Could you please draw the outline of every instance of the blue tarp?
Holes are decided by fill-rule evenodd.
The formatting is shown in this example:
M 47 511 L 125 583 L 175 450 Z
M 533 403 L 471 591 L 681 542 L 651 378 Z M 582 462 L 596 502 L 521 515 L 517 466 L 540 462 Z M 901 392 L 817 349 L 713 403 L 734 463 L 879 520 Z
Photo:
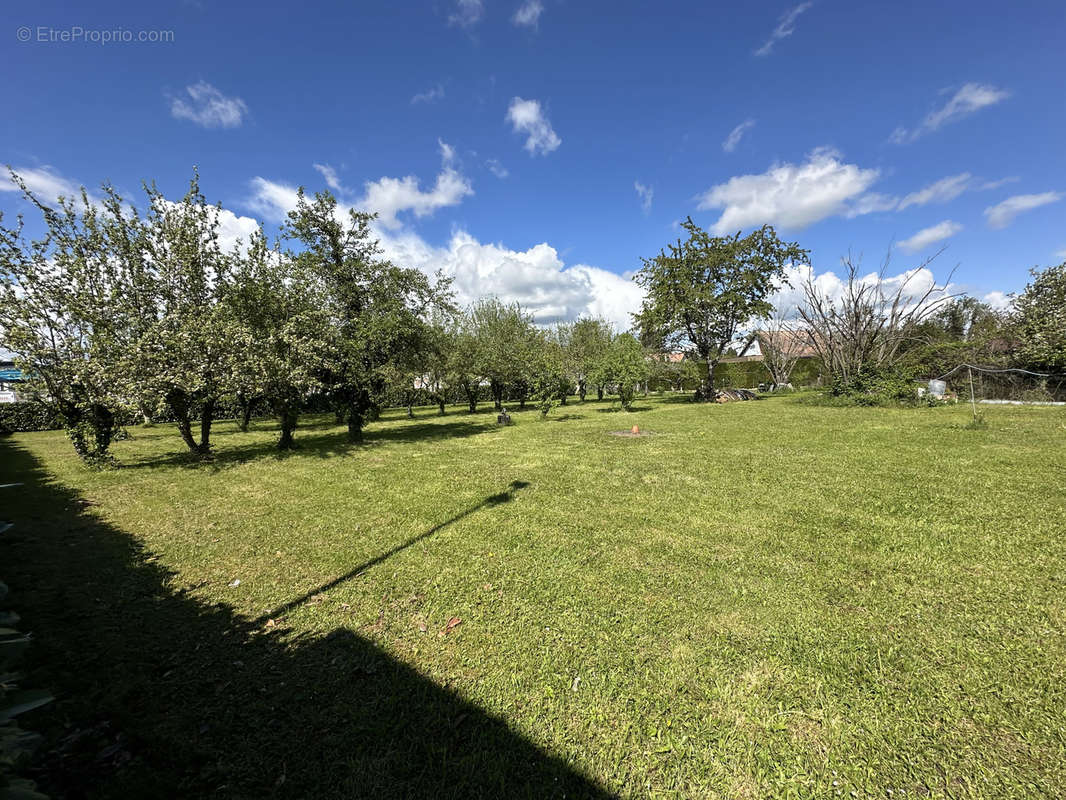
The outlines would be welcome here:
M 20 370 L 16 369 L 0 369 L 0 382 L 8 383 L 21 382 L 22 380 L 22 374 Z

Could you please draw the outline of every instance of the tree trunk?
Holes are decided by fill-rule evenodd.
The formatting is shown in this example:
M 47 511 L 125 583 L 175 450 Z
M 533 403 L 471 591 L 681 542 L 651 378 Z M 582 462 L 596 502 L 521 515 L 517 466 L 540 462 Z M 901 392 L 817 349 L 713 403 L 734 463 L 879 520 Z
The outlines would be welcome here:
M 437 401 L 439 408 L 439 415 L 443 417 L 446 413 L 445 406 L 445 398 L 442 394 L 437 396 Z
M 209 455 L 210 451 L 210 435 L 216 402 L 212 399 L 204 402 L 201 409 L 200 426 L 200 442 L 197 447 L 198 452 L 202 455 Z
M 240 412 L 238 425 L 240 432 L 247 432 L 249 427 L 253 402 L 242 392 L 237 392 L 237 399 Z
M 290 403 L 286 403 L 278 410 L 281 426 L 281 436 L 277 446 L 282 450 L 290 450 L 295 448 L 294 433 L 298 423 L 298 412 L 294 404 Z
M 145 427 L 150 427 L 153 423 L 152 417 L 149 409 L 147 403 L 140 403 L 138 406 L 138 410 L 142 418 L 142 425 Z
M 698 401 L 709 402 L 715 400 L 717 395 L 714 385 L 714 371 L 717 364 L 717 359 L 708 358 L 702 362 L 705 366 L 704 374 L 699 387 L 696 392 L 695 399 Z
M 347 411 L 348 419 L 348 441 L 353 442 L 361 442 L 363 438 L 363 428 L 373 412 L 373 405 L 369 392 L 365 389 L 358 389 L 351 394 Z
M 174 415 L 180 436 L 190 451 L 196 454 L 197 450 L 197 444 L 192 434 L 192 425 L 189 399 L 185 392 L 178 389 L 172 389 L 165 395 L 165 401 L 168 407 Z
M 491 380 L 490 383 L 491 392 L 493 397 L 495 410 L 498 411 L 502 410 L 503 384 L 496 380 Z
M 363 438 L 362 432 L 363 426 L 363 420 L 362 415 L 352 412 L 348 418 L 348 442 L 361 442 Z
M 114 429 L 115 420 L 113 412 L 104 406 L 95 403 L 92 408 L 92 421 L 94 442 L 93 457 L 98 462 L 106 460 Z
M 343 424 L 345 421 L 347 413 L 347 408 L 343 405 L 338 405 L 335 409 L 335 420 L 336 424 Z
M 597 385 L 597 400 L 602 401 L 604 397 L 604 387 L 601 383 L 601 385 Z
M 580 402 L 584 402 L 586 395 L 586 381 L 578 381 L 578 394 Z

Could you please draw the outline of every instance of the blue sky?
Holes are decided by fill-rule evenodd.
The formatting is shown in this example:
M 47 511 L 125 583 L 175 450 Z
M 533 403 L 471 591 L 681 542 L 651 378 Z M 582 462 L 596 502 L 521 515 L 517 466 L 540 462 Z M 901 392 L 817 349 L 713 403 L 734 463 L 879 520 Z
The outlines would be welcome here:
M 226 220 L 235 236 L 259 219 L 273 227 L 291 203 L 293 187 L 323 188 L 329 182 L 346 202 L 382 213 L 378 229 L 387 253 L 398 261 L 454 275 L 461 299 L 489 293 L 521 301 L 545 322 L 596 312 L 621 323 L 640 298 L 625 276 L 672 239 L 685 215 L 723 234 L 769 222 L 811 251 L 814 271 L 831 272 L 850 248 L 875 269 L 890 242 L 898 243 L 890 272 L 903 272 L 947 244 L 932 270 L 941 279 L 957 264 L 954 282 L 979 295 L 1021 289 L 1029 268 L 1066 259 L 1066 68 L 1066 4 L 1050 2 L 757 2 L 733 4 L 495 0 L 338 4 L 176 2 L 26 3 L 5 15 L 10 111 L 0 130 L 0 152 L 42 195 L 108 180 L 131 194 L 147 178 L 176 198 L 197 164 L 206 194 L 234 213 Z M 24 208 L 12 191 L 0 196 L 4 217 Z M 142 31 L 163 31 L 171 41 L 136 42 Z

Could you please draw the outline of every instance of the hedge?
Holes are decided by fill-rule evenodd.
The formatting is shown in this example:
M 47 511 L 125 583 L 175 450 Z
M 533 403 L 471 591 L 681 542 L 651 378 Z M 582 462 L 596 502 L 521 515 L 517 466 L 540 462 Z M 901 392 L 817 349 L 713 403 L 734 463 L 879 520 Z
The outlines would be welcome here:
M 769 383 L 772 379 L 763 361 L 745 361 L 743 362 L 720 363 L 715 369 L 715 386 L 723 387 L 753 388 L 762 383 Z M 792 371 L 790 379 L 792 384 L 797 387 L 814 385 L 820 381 L 820 366 L 817 358 L 800 358 Z
M 48 405 L 39 401 L 21 401 L 13 403 L 0 403 L 0 434 L 63 429 L 62 420 Z M 235 397 L 226 397 L 216 406 L 215 419 L 237 419 L 240 415 L 240 409 Z M 144 421 L 137 412 L 125 411 L 118 414 L 118 424 L 125 426 L 139 425 Z M 172 423 L 176 421 L 169 409 L 163 407 L 151 416 L 154 423 Z M 255 402 L 253 406 L 253 417 L 269 415 L 270 411 L 263 402 Z

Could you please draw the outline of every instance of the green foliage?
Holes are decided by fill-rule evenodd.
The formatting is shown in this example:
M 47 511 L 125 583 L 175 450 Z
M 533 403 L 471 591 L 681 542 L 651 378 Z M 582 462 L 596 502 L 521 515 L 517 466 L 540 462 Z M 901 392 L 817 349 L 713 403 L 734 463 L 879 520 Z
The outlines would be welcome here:
M 728 387 L 752 388 L 771 381 L 772 377 L 763 361 L 743 361 L 718 364 L 715 370 L 715 378 L 718 385 Z M 819 359 L 812 357 L 798 358 L 790 374 L 790 381 L 795 387 L 812 386 L 817 385 L 821 372 Z
M 129 349 L 134 313 L 128 286 L 139 265 L 126 256 L 122 241 L 125 230 L 122 199 L 107 185 L 102 203 L 91 202 L 84 189 L 77 199 L 60 198 L 56 207 L 46 205 L 33 195 L 14 172 L 10 177 L 30 203 L 41 212 L 47 232 L 41 239 L 30 241 L 24 237 L 21 215 L 13 228 L 0 225 L 0 261 L 4 266 L 0 279 L 0 344 L 15 354 L 15 362 L 26 377 L 26 390 L 47 402 L 61 419 L 78 454 L 87 464 L 102 465 L 111 462 L 109 450 L 115 415 L 124 404 L 119 382 L 124 373 L 123 356 Z
M 532 317 L 523 311 L 517 303 L 505 304 L 494 297 L 477 301 L 470 310 L 470 328 L 476 343 L 475 369 L 476 374 L 488 380 L 496 408 L 500 409 L 507 386 L 528 378 L 540 339 L 533 325 Z
M 631 410 L 637 387 L 648 378 L 650 369 L 646 352 L 640 342 L 631 333 L 623 333 L 615 336 L 590 377 L 598 384 L 614 386 L 621 406 L 624 410 Z
M 1008 315 L 1000 313 L 973 297 L 964 296 L 943 304 L 935 313 L 917 325 L 901 348 L 901 365 L 929 377 L 944 374 L 962 363 L 1008 366 L 1016 346 L 1014 330 Z
M 246 255 L 236 255 L 233 286 L 225 296 L 228 317 L 234 321 L 233 340 L 229 343 L 233 347 L 241 397 L 264 397 L 283 424 L 278 448 L 288 449 L 294 446 L 293 434 L 301 408 L 307 399 L 325 389 L 323 379 L 331 367 L 335 344 L 322 286 L 298 268 L 298 261 L 268 247 L 264 234 L 260 231 L 250 239 Z
M 1066 262 L 1060 265 L 1032 271 L 1033 279 L 1015 300 L 1018 333 L 1021 340 L 1018 355 L 1022 363 L 1032 368 L 1057 372 L 1066 372 Z
M 63 428 L 63 420 L 57 413 L 53 405 L 39 401 L 29 400 L 12 403 L 0 404 L 0 434 L 7 434 L 18 432 L 53 430 Z
M 610 325 L 605 320 L 592 318 L 581 318 L 565 328 L 563 334 L 566 363 L 576 385 L 579 399 L 583 401 L 587 395 L 589 378 L 597 369 L 600 362 L 604 357 L 612 341 L 613 333 Z
M 236 377 L 240 332 L 225 298 L 234 288 L 234 269 L 237 253 L 225 253 L 220 243 L 220 206 L 209 205 L 200 189 L 196 172 L 181 202 L 169 202 L 154 185 L 147 188 L 148 210 L 143 220 L 131 218 L 127 235 L 136 241 L 130 249 L 151 266 L 132 273 L 132 293 L 140 299 L 141 311 L 136 317 L 142 328 L 134 347 L 122 358 L 126 368 L 122 383 L 129 395 L 148 403 L 161 398 L 175 418 L 182 438 L 190 452 L 203 457 L 210 454 L 210 434 L 216 406 L 224 395 L 238 389 Z M 199 419 L 199 438 L 193 433 L 192 420 Z
M 882 370 L 865 370 L 846 380 L 840 375 L 831 379 L 829 394 L 847 404 L 864 406 L 907 405 L 930 404 L 934 402 L 930 396 L 920 396 L 918 390 L 921 384 L 921 373 L 919 369 L 898 366 L 894 368 Z
M 691 351 L 706 368 L 698 395 L 705 400 L 714 400 L 714 367 L 736 337 L 741 324 L 770 315 L 773 307 L 766 298 L 784 281 L 786 264 L 805 261 L 809 255 L 795 243 L 783 243 L 771 226 L 765 226 L 747 236 L 713 237 L 689 218 L 681 225 L 689 236 L 646 260 L 635 278 L 647 293 L 637 320 L 644 342 L 660 351 L 683 349 Z
M 532 351 L 532 377 L 533 396 L 536 400 L 542 418 L 546 417 L 557 407 L 564 402 L 571 389 L 571 374 L 568 368 L 565 336 L 556 331 L 553 335 L 539 333 L 540 343 Z
M 292 257 L 297 270 L 319 286 L 332 333 L 328 368 L 322 376 L 323 383 L 347 418 L 350 440 L 360 440 L 364 424 L 374 417 L 391 378 L 412 368 L 425 337 L 425 321 L 432 311 L 451 309 L 449 282 L 439 277 L 434 283 L 418 270 L 399 267 L 381 258 L 379 245 L 369 228 L 373 215 L 351 209 L 345 216 L 330 191 L 319 192 L 309 199 L 301 188 L 296 209 L 289 213 L 285 229 L 285 238 L 302 248 Z

